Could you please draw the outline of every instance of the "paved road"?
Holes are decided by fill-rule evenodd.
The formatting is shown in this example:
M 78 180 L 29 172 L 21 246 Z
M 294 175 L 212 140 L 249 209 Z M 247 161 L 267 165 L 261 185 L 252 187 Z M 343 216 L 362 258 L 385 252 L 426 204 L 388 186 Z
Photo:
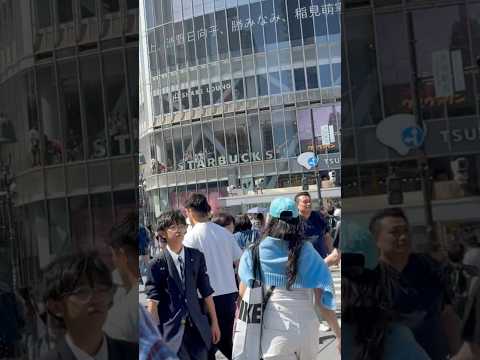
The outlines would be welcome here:
M 319 341 L 319 348 L 317 358 L 314 360 L 340 360 L 340 357 L 338 353 L 336 348 L 335 337 L 331 331 L 321 331 Z M 341 307 L 341 272 L 339 267 L 335 267 L 331 269 L 335 288 L 335 293 L 337 301 L 337 317 L 340 321 L 341 315 L 340 311 Z M 142 285 L 139 285 L 139 302 L 145 304 L 146 300 Z M 216 359 L 219 360 L 227 360 L 221 353 L 217 353 Z

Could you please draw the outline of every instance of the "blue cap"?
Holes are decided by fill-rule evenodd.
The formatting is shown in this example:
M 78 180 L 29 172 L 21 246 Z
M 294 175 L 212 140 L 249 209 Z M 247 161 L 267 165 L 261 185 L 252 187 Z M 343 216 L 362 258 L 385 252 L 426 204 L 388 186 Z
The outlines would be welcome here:
M 299 214 L 298 209 L 296 203 L 292 199 L 285 197 L 279 197 L 274 199 L 271 203 L 269 213 L 273 218 L 280 218 L 283 212 L 290 212 L 292 218 L 298 218 Z

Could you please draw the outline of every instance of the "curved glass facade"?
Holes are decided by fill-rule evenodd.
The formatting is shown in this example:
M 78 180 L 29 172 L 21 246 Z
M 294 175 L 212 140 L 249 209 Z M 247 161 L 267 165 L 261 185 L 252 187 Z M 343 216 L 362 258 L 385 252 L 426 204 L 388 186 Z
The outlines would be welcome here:
M 335 1 L 273 0 L 260 1 L 230 0 L 223 1 L 203 0 L 164 1 L 146 0 L 141 52 L 146 80 L 143 89 L 149 107 L 144 117 L 148 123 L 140 144 L 147 165 L 144 172 L 152 212 L 158 215 L 159 211 L 171 207 L 179 207 L 191 191 L 206 192 L 215 208 L 223 205 L 216 198 L 227 196 L 227 186 L 236 185 L 244 195 L 254 191 L 257 181 L 263 181 L 264 188 L 300 187 L 304 170 L 296 163 L 296 157 L 302 152 L 315 150 L 319 153 L 332 154 L 331 164 L 323 167 L 326 175 L 328 169 L 340 166 L 340 86 L 341 82 L 340 31 L 340 3 Z M 317 183 L 313 174 L 305 174 L 311 184 Z
M 15 246 L 15 252 L 21 267 L 17 270 L 18 281 L 23 284 L 33 283 L 40 273 L 39 269 L 53 257 L 79 249 L 94 247 L 110 262 L 110 256 L 107 242 L 111 226 L 137 207 L 137 180 L 136 173 L 138 134 L 138 1 L 116 0 L 75 1 L 69 0 L 9 0 L 1 2 L 0 11 L 0 115 L 3 135 L 3 122 L 8 123 L 12 140 L 5 143 L 0 139 L 0 161 L 10 162 L 16 184 L 15 207 L 19 231 Z

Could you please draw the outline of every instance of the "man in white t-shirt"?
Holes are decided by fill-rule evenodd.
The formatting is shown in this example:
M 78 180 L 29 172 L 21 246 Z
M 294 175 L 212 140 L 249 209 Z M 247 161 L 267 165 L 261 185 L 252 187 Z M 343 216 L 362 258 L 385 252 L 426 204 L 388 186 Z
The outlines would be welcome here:
M 110 246 L 112 255 L 112 259 L 115 266 L 114 281 L 117 285 L 117 289 L 114 295 L 113 304 L 109 311 L 108 316 L 103 329 L 111 338 L 134 342 L 138 342 L 138 282 L 139 274 L 138 251 L 135 227 L 136 218 L 129 215 L 124 223 L 113 228 L 111 233 Z
M 232 337 L 238 291 L 235 279 L 234 265 L 237 266 L 242 253 L 232 233 L 220 226 L 209 221 L 209 215 L 211 208 L 204 194 L 193 193 L 184 205 L 188 218 L 193 227 L 185 236 L 183 245 L 200 250 L 204 254 L 211 286 L 214 290 L 213 298 L 222 335 L 220 341 L 210 350 L 209 359 L 215 359 L 215 353 L 218 348 L 228 359 L 232 359 Z

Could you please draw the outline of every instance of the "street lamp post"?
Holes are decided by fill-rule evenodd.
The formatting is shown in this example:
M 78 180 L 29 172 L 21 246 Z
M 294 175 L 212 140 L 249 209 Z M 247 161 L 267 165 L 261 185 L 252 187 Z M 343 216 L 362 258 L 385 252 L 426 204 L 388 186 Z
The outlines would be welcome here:
M 437 240 L 434 231 L 434 225 L 432 207 L 432 189 L 427 156 L 425 148 L 425 143 L 424 141 L 418 149 L 418 168 L 422 184 L 422 189 L 424 201 L 424 211 L 427 230 L 427 238 L 429 241 L 430 245 L 436 245 Z M 419 92 L 419 84 L 420 80 L 418 75 L 418 71 L 415 45 L 416 43 L 414 31 L 412 12 L 410 11 L 406 13 L 407 19 L 407 28 L 410 51 L 411 77 L 413 94 L 413 108 L 416 121 L 418 126 L 422 129 L 424 129 L 424 125 L 421 113 L 421 108 Z
M 315 177 L 317 186 L 318 198 L 320 207 L 323 206 L 323 201 L 321 193 L 321 181 L 319 178 L 320 174 L 318 170 L 318 162 L 317 160 L 317 164 L 314 169 L 315 169 Z M 314 128 L 315 130 L 313 118 L 312 116 L 310 117 L 311 121 L 311 125 L 313 140 L 314 154 L 317 159 L 318 159 L 317 147 L 317 143 Z

